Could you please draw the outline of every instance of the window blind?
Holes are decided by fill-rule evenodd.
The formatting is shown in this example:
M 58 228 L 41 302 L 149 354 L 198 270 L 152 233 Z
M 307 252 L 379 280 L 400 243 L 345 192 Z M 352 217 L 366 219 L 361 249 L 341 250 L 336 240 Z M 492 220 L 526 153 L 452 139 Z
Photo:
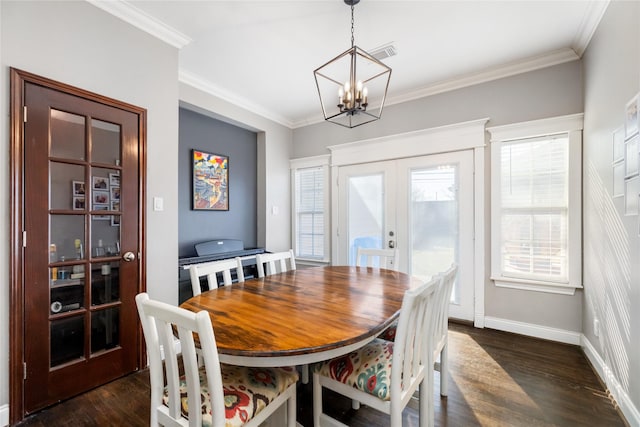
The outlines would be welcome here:
M 297 169 L 295 175 L 296 203 L 295 207 L 296 213 L 296 237 L 297 241 L 296 250 L 296 257 L 316 259 L 324 259 L 324 235 L 325 231 L 324 214 L 324 167 Z
M 569 141 L 566 135 L 555 136 L 504 142 L 501 146 L 501 206 L 502 272 L 506 276 L 536 280 L 562 282 L 568 281 L 568 237 Z

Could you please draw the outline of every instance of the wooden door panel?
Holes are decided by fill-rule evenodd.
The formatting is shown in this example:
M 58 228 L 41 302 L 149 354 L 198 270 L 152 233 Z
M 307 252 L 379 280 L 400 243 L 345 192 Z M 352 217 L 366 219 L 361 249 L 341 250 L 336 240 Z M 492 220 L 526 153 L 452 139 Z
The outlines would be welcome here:
M 120 256 L 127 251 L 141 253 L 140 218 L 140 124 L 144 122 L 138 113 L 37 84 L 26 82 L 24 96 L 28 119 L 24 127 L 24 228 L 27 238 L 23 254 L 24 288 L 24 360 L 26 364 L 26 378 L 24 382 L 24 413 L 30 413 L 138 369 L 140 340 L 134 296 L 142 289 L 140 259 L 124 262 Z M 83 126 L 84 156 L 52 153 L 53 136 L 52 125 L 54 114 L 81 119 L 79 124 L 70 120 L 68 127 Z M 92 123 L 107 127 L 120 141 L 121 149 L 111 162 L 102 157 L 93 161 L 92 153 L 101 147 Z M 113 181 L 104 188 L 92 189 L 94 178 Z M 84 197 L 74 193 L 72 182 L 84 182 Z M 61 296 L 60 289 L 73 291 L 68 302 Z M 101 236 L 109 236 L 108 253 L 104 248 Z M 70 257 L 70 242 L 74 242 L 76 254 Z M 64 256 L 57 256 L 58 245 L 65 248 Z M 68 201 L 52 200 L 54 194 L 63 196 Z M 74 176 L 73 180 L 65 178 L 65 174 Z M 84 205 L 75 201 L 84 199 Z

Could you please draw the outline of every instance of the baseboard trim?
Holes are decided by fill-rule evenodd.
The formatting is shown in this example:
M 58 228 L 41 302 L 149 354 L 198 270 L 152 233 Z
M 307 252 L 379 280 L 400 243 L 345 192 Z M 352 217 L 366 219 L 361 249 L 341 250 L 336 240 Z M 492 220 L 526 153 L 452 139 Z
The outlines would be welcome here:
M 583 335 L 581 335 L 581 346 L 585 355 L 608 390 L 620 409 L 628 424 L 633 427 L 640 427 L 640 411 L 635 406 L 628 395 L 623 389 L 621 385 L 611 370 L 600 356 L 589 340 Z
M 539 338 L 568 344 L 577 345 L 581 345 L 581 334 L 576 332 L 521 322 L 493 317 L 485 316 L 484 321 L 484 327 L 489 328 Z
M 9 425 L 9 406 L 10 405 L 7 404 L 0 406 L 0 426 L 4 427 Z

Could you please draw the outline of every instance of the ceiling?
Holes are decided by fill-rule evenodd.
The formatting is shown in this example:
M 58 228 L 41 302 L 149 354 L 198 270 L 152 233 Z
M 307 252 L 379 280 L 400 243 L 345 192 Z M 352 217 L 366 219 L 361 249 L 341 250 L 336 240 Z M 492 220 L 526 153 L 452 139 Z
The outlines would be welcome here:
M 291 128 L 321 121 L 322 117 L 313 71 L 351 46 L 350 9 L 342 0 L 305 0 L 271 1 L 265 0 L 201 1 L 111 1 L 87 0 L 95 5 L 179 48 L 179 76 L 180 80 Z M 386 106 L 397 103 L 577 59 L 582 55 L 608 4 L 608 0 L 550 0 L 401 1 L 363 0 L 355 6 L 355 44 L 367 52 L 392 42 L 398 54 L 383 60 L 392 70 Z

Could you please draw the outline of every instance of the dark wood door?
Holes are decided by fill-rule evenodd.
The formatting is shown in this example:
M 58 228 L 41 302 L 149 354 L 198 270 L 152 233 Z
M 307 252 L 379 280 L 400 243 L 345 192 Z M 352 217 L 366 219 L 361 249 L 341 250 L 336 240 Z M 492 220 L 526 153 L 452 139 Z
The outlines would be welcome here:
M 28 414 L 138 369 L 139 335 L 134 297 L 141 288 L 140 259 L 140 123 L 139 114 L 92 99 L 27 81 L 24 85 L 25 114 L 24 135 L 24 237 L 23 241 L 24 331 L 24 413 Z

